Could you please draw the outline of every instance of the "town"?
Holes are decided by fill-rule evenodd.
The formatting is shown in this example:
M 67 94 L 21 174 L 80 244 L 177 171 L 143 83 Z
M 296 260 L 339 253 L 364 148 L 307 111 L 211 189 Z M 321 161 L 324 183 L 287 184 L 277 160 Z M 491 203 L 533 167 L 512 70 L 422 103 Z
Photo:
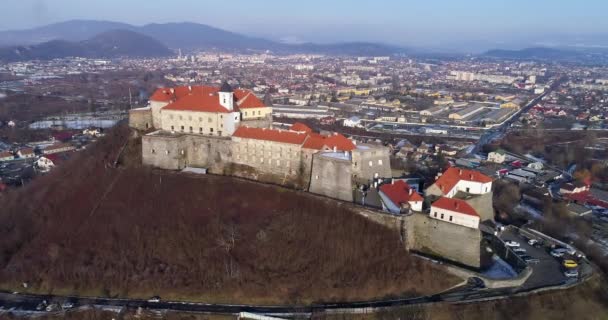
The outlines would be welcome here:
M 407 252 L 449 269 L 451 273 L 468 280 L 468 290 L 491 289 L 496 291 L 474 291 L 479 300 L 507 289 L 515 293 L 545 288 L 570 288 L 593 277 L 595 265 L 608 260 L 608 67 L 483 58 L 442 59 L 402 55 L 380 56 L 348 56 L 317 54 L 236 53 L 211 51 L 182 53 L 180 49 L 173 58 L 132 58 L 110 59 L 64 58 L 42 61 L 12 62 L 0 66 L 0 196 L 22 188 L 53 171 L 100 140 L 114 127 L 127 125 L 138 142 L 137 148 L 143 167 L 195 176 L 216 176 L 284 187 L 353 205 L 368 218 L 397 231 Z M 106 167 L 117 166 L 106 159 Z

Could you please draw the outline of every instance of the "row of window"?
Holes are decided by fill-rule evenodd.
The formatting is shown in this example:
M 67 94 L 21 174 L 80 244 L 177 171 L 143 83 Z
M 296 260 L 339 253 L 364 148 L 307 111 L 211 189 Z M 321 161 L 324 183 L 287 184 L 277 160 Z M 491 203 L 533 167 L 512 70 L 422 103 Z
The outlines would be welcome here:
M 442 212 L 440 215 L 440 219 L 443 220 L 444 220 L 444 215 Z M 453 220 L 453 216 L 451 215 L 449 215 L 449 221 L 452 222 Z M 436 218 L 438 217 L 438 213 L 436 212 L 434 212 L 434 217 Z
M 212 117 L 208 117 L 208 122 L 211 123 L 213 122 L 213 118 Z M 169 119 L 173 120 L 175 115 L 171 114 L 169 115 Z M 182 115 L 178 115 L 180 116 L 177 116 L 178 120 L 183 120 L 183 119 Z M 191 121 L 192 121 L 193 117 L 190 115 L 189 117 L 188 115 L 188 120 Z M 200 123 L 201 122 L 203 121 L 203 117 L 199 117 L 198 119 Z M 220 115 L 220 119 L 223 119 L 223 115 Z
M 381 159 L 377 160 L 378 165 L 383 165 L 383 161 L 384 160 Z M 368 163 L 369 167 L 373 167 L 373 162 L 371 159 Z M 355 160 L 354 165 L 356 168 L 358 164 Z
M 190 115 L 186 118 L 190 121 L 192 121 L 194 116 Z M 212 117 L 208 117 L 207 120 L 210 123 L 214 122 Z M 172 114 L 169 114 L 169 119 L 172 120 L 176 117 Z M 178 115 L 177 118 L 178 120 L 182 120 L 185 118 L 181 115 Z M 203 122 L 203 117 L 198 117 L 198 120 L 199 122 Z M 251 113 L 251 116 L 255 116 L 256 114 L 255 110 L 254 112 L 253 110 Z M 261 116 L 261 111 L 257 111 L 257 116 Z M 244 112 L 244 116 L 248 116 L 248 112 Z M 223 115 L 221 113 L 220 115 L 220 119 L 223 119 Z M 235 120 L 239 120 L 237 115 L 236 117 L 235 115 Z
M 198 129 L 198 133 L 200 134 L 204 134 L 204 131 L 202 127 L 199 127 Z M 209 128 L 208 134 L 212 135 L 214 134 L 214 128 Z M 194 129 L 191 125 L 188 132 L 190 133 L 194 133 Z M 185 132 L 185 128 L 184 126 L 180 126 L 180 132 Z M 217 131 L 218 136 L 222 136 L 222 131 L 217 130 L 219 131 Z M 170 128 L 171 128 L 171 131 L 175 131 L 175 126 L 172 125 Z M 223 125 L 220 126 L 223 128 Z
M 253 110 L 251 113 L 251 116 L 255 116 L 256 114 L 255 110 L 254 112 Z M 245 118 L 247 115 L 248 117 L 248 113 L 246 110 L 244 113 Z M 261 111 L 257 111 L 257 115 L 259 116 L 261 115 Z

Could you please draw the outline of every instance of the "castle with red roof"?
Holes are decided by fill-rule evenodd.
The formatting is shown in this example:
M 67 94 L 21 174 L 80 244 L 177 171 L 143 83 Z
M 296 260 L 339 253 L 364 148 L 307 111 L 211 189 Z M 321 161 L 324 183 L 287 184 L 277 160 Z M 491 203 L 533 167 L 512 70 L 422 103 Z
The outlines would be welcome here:
M 338 133 L 318 133 L 298 122 L 287 129 L 272 129 L 271 107 L 267 107 L 251 91 L 232 88 L 225 82 L 221 87 L 196 86 L 157 89 L 150 99 L 148 107 L 130 110 L 130 127 L 141 130 L 156 130 L 142 136 L 142 164 L 164 169 L 179 170 L 187 167 L 206 168 L 210 173 L 232 175 L 267 182 L 291 186 L 346 201 L 353 201 L 353 186 L 359 183 L 366 183 L 375 178 L 391 176 L 388 147 L 358 144 L 354 141 Z

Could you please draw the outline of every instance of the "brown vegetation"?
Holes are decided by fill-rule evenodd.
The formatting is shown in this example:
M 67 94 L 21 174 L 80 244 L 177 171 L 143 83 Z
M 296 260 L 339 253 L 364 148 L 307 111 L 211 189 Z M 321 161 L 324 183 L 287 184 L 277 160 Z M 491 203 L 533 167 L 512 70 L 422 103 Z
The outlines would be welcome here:
M 396 233 L 356 215 L 348 205 L 277 187 L 218 176 L 190 176 L 137 167 L 137 140 L 131 140 L 118 168 L 112 167 L 120 149 L 131 134 L 127 128 L 119 127 L 92 147 L 80 153 L 52 173 L 36 180 L 27 187 L 7 194 L 0 203 L 0 282 L 5 289 L 14 288 L 26 281 L 35 292 L 71 293 L 93 295 L 146 297 L 157 294 L 165 298 L 231 302 L 278 303 L 366 299 L 392 295 L 432 293 L 455 284 L 455 279 L 433 265 L 408 255 Z

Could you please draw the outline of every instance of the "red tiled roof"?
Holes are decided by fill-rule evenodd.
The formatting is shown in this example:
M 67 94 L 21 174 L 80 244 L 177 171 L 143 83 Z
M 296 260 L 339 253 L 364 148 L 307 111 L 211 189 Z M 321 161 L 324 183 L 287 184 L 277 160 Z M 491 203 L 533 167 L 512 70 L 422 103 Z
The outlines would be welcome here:
M 260 108 L 265 107 L 264 103 L 251 92 L 247 90 L 238 89 L 234 91 L 234 95 L 237 100 L 237 105 L 241 108 L 247 109 L 248 108 Z
M 468 215 L 475 216 L 479 217 L 478 213 L 476 212 L 474 208 L 469 205 L 466 201 L 458 199 L 452 198 L 442 197 L 435 201 L 432 205 L 432 207 L 448 210 Z
M 291 131 L 302 132 L 311 133 L 312 131 L 312 129 L 306 125 L 302 123 L 298 122 L 295 122 L 290 128 Z
M 0 158 L 14 157 L 13 156 L 13 154 L 7 151 L 2 151 L 4 152 L 0 152 Z
M 315 133 L 310 133 L 308 138 L 304 144 L 302 148 L 310 149 L 321 150 L 325 148 L 331 149 L 335 148 L 340 151 L 351 151 L 356 148 L 353 142 L 349 139 L 340 134 L 336 133 L 329 136 L 325 136 Z
M 380 191 L 384 193 L 391 201 L 397 205 L 411 201 L 423 201 L 423 197 L 410 187 L 406 182 L 402 180 L 398 180 L 393 183 L 380 186 Z M 410 189 L 412 192 L 410 195 Z
M 454 188 L 458 182 L 462 180 L 475 182 L 482 183 L 488 183 L 493 181 L 493 179 L 477 171 L 473 170 L 464 169 L 455 167 L 450 167 L 445 171 L 440 178 L 436 180 L 435 184 L 439 187 L 441 191 L 445 194 Z
M 23 148 L 18 151 L 22 154 L 34 154 L 34 149 L 30 148 Z
M 211 94 L 203 95 L 193 94 L 184 96 L 169 104 L 164 107 L 163 106 L 163 110 L 185 110 L 189 111 L 210 112 L 228 113 L 232 111 L 230 111 L 220 104 L 220 101 L 216 93 L 209 93 Z
M 307 136 L 306 134 L 290 131 L 271 129 L 257 128 L 253 128 L 242 126 L 237 129 L 233 134 L 234 137 L 247 138 L 251 139 L 272 141 L 292 144 L 296 144 L 301 145 L 306 140 Z
M 207 112 L 229 112 L 227 111 L 208 111 L 206 110 L 218 110 L 217 105 L 221 106 L 219 103 L 219 99 L 217 94 L 220 89 L 219 87 L 205 86 L 180 86 L 173 88 L 158 88 L 150 98 L 151 101 L 167 102 L 174 104 L 183 99 L 188 98 L 189 102 L 187 105 L 179 104 L 170 108 L 165 109 L 176 110 L 207 111 Z M 264 103 L 249 90 L 239 89 L 234 90 L 235 106 L 235 110 L 239 108 L 256 108 L 265 107 Z M 196 104 L 207 103 L 211 104 L 210 107 L 202 106 L 198 106 L 192 107 L 193 103 Z M 189 98 L 188 97 L 199 97 L 197 98 Z M 211 102 L 211 96 L 214 101 Z

